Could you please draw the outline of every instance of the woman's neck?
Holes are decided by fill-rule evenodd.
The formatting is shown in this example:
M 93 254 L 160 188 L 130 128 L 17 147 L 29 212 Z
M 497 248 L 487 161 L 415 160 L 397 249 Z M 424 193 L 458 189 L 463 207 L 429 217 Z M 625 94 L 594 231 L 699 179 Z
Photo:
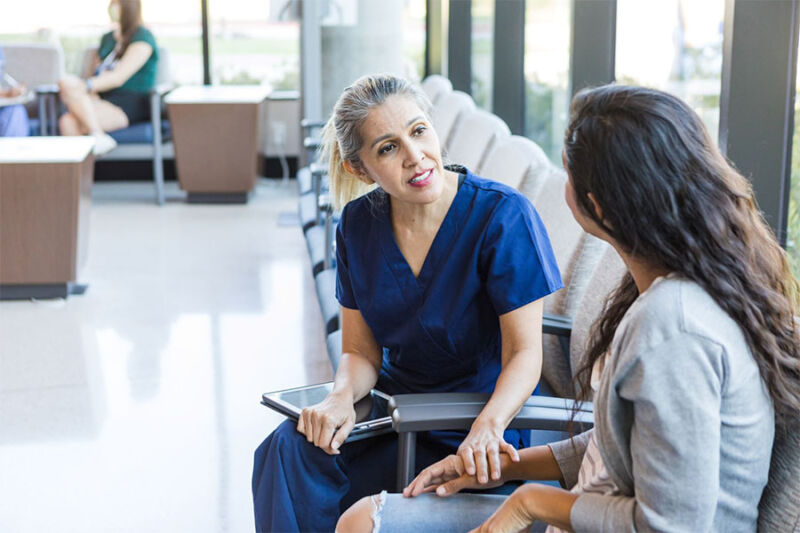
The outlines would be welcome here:
M 442 193 L 437 200 L 428 204 L 417 204 L 397 201 L 393 198 L 390 199 L 391 205 L 392 223 L 395 228 L 401 227 L 407 230 L 415 230 L 429 228 L 438 228 L 444 219 L 454 199 L 458 189 L 458 173 L 445 170 L 444 175 L 444 181 Z
M 672 271 L 662 266 L 656 265 L 639 257 L 635 257 L 621 249 L 615 242 L 611 242 L 612 246 L 616 249 L 632 276 L 637 287 L 639 294 L 644 293 L 653 283 L 658 278 L 668 274 Z

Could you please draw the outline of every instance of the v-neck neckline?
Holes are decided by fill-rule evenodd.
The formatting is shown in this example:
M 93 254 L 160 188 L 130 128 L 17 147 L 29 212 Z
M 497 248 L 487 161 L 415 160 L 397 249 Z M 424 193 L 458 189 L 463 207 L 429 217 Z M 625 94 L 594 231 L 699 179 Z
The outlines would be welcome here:
M 381 241 L 381 245 L 390 263 L 391 267 L 398 279 L 406 278 L 420 288 L 425 287 L 431 275 L 442 256 L 442 249 L 445 245 L 447 237 L 453 234 L 461 218 L 461 204 L 465 196 L 464 185 L 469 179 L 470 173 L 466 168 L 466 175 L 462 181 L 460 178 L 456 193 L 429 248 L 419 272 L 416 276 L 397 242 L 391 220 L 391 202 L 387 201 L 387 208 L 383 210 L 382 231 L 384 235 Z

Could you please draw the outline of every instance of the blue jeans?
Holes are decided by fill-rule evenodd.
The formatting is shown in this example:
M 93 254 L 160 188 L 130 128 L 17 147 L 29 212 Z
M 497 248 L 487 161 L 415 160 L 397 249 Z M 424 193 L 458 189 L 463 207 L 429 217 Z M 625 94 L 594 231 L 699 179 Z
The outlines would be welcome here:
M 444 498 L 431 494 L 424 494 L 414 498 L 404 498 L 399 494 L 387 494 L 382 510 L 378 513 L 380 524 L 379 533 L 406 533 L 410 532 L 443 533 L 464 533 L 477 527 L 492 515 L 505 501 L 506 496 L 498 495 L 469 493 L 471 494 L 459 494 Z M 544 531 L 547 525 L 537 521 L 528 531 L 535 532 Z
M 297 432 L 293 421 L 286 420 L 256 449 L 252 484 L 256 530 L 267 532 L 332 532 L 340 514 L 360 498 L 387 489 L 394 490 L 396 482 L 397 435 L 393 433 L 345 444 L 340 450 L 340 455 L 332 456 L 307 442 L 305 436 Z M 463 432 L 419 433 L 417 440 L 416 467 L 417 471 L 455 452 L 465 436 Z
M 13 106 L 0 107 L 0 137 L 24 137 L 29 135 L 29 123 L 27 113 L 25 109 L 22 105 L 11 105 Z

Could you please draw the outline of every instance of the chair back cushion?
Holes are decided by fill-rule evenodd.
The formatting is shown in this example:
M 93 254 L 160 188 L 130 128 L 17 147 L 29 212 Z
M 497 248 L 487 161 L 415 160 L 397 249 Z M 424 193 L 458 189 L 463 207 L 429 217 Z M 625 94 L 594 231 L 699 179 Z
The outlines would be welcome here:
M 620 282 L 627 272 L 627 268 L 619 255 L 613 247 L 598 239 L 591 237 L 589 242 L 594 242 L 594 250 L 589 254 L 595 254 L 602 249 L 602 253 L 594 267 L 591 277 L 583 288 L 577 288 L 582 294 L 574 307 L 567 310 L 573 318 L 573 325 L 570 340 L 570 352 L 569 356 L 572 375 L 579 369 L 584 357 L 591 328 L 602 312 L 608 297 L 618 286 Z M 571 306 L 576 300 L 568 297 Z
M 445 155 L 448 162 L 464 165 L 476 174 L 481 174 L 481 167 L 486 154 L 490 151 L 493 144 L 510 135 L 510 130 L 502 119 L 484 110 L 477 109 L 465 114 L 455 126 L 452 132 L 448 150 Z
M 541 148 L 534 142 L 524 137 L 514 135 L 507 137 L 503 137 L 496 142 L 482 164 L 480 170 L 482 176 L 505 184 L 518 189 L 523 180 L 532 169 L 536 169 L 535 174 L 541 174 L 542 169 L 549 167 L 549 161 Z
M 459 91 L 451 91 L 443 96 L 432 108 L 432 121 L 440 140 L 441 147 L 446 151 L 449 149 L 449 140 L 454 127 L 463 113 L 471 111 L 475 109 L 475 105 L 471 97 L 466 93 Z
M 17 80 L 26 84 L 29 89 L 34 89 L 40 85 L 55 85 L 64 74 L 64 56 L 60 45 L 36 43 L 2 43 L 2 47 L 6 58 L 6 71 Z M 36 101 L 26 104 L 26 108 L 30 116 L 37 116 Z
M 436 104 L 438 100 L 446 94 L 452 91 L 452 84 L 448 78 L 437 74 L 429 76 L 422 81 L 421 86 L 423 90 L 433 104 Z
M 564 189 L 566 181 L 566 173 L 562 170 L 551 167 L 544 179 L 537 196 L 532 201 L 546 228 L 563 281 L 569 283 L 566 274 L 574 254 L 578 248 L 583 234 L 583 230 L 573 217 L 571 212 L 564 199 Z M 560 309 L 549 308 L 546 303 L 545 312 L 563 314 Z M 559 294 L 564 291 L 558 291 L 554 296 Z
M 758 531 L 765 533 L 800 533 L 800 419 L 796 418 L 785 426 L 776 426 L 775 442 L 774 442 L 768 483 L 763 493 L 759 506 Z

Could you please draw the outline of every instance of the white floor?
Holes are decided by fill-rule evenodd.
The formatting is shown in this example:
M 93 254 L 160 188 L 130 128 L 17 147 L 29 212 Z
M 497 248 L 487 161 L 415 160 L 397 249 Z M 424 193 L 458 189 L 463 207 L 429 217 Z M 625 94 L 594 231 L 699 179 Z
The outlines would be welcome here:
M 253 450 L 283 418 L 259 405 L 261 392 L 330 379 L 322 325 L 301 228 L 277 226 L 279 212 L 297 210 L 295 185 L 262 179 L 249 205 L 185 205 L 175 184 L 168 184 L 168 205 L 156 207 L 150 183 L 95 183 L 90 224 L 89 259 L 79 278 L 90 285 L 85 295 L 50 301 L 0 302 L 0 532 L 241 532 L 253 530 L 250 485 Z

